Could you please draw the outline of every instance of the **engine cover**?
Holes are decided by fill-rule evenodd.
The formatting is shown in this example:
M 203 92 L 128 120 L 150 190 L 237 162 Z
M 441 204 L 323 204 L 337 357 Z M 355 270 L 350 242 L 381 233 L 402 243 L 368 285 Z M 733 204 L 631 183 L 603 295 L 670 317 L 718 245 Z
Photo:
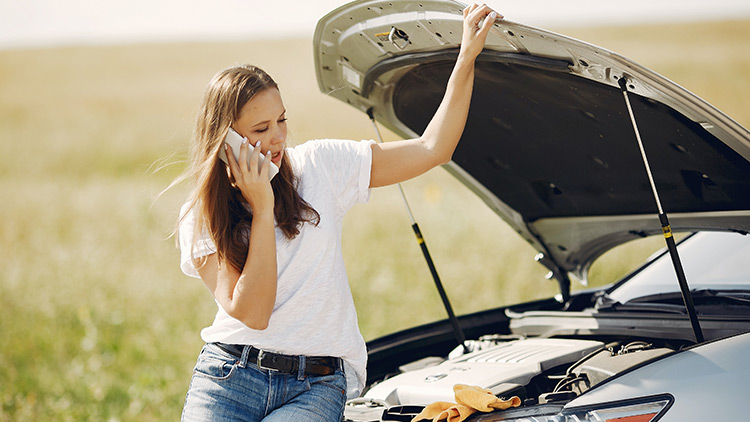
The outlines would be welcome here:
M 438 401 L 454 401 L 453 385 L 466 384 L 492 389 L 505 384 L 515 384 L 526 385 L 535 376 L 550 368 L 575 362 L 584 356 L 602 347 L 603 343 L 596 341 L 557 339 L 523 339 L 503 343 L 478 351 L 445 361 L 441 364 L 402 373 L 373 386 L 364 396 L 366 398 L 385 401 L 390 405 L 425 405 Z

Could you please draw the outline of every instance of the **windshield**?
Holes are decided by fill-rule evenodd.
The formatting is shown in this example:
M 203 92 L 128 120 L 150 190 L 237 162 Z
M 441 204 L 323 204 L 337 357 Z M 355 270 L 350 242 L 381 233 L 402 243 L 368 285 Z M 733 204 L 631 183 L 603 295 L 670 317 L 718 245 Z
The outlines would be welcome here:
M 715 290 L 750 290 L 750 236 L 735 233 L 715 232 L 701 232 L 687 239 L 677 247 L 690 290 L 710 289 Z M 679 285 L 669 253 L 664 253 L 630 280 L 609 291 L 608 298 L 620 303 L 625 303 L 634 299 L 657 294 L 679 292 Z

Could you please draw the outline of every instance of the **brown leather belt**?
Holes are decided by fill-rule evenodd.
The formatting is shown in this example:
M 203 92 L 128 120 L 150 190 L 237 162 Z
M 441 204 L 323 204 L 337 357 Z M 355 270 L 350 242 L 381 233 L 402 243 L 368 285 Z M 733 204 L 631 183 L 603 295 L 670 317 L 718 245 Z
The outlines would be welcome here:
M 297 374 L 299 370 L 300 356 L 288 355 L 275 353 L 262 350 L 249 346 L 248 358 L 248 362 L 256 364 L 259 368 L 291 374 Z M 333 374 L 338 369 L 343 369 L 342 364 L 342 359 L 335 357 L 304 357 L 304 375 L 320 376 Z M 238 359 L 241 359 L 243 350 L 247 346 L 219 343 L 212 343 L 218 348 Z

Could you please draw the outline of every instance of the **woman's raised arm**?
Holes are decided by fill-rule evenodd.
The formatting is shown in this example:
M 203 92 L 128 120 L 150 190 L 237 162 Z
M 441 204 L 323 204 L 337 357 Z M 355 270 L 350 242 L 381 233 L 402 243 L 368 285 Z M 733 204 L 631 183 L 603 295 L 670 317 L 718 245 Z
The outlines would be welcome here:
M 404 181 L 422 174 L 436 166 L 449 162 L 463 132 L 468 114 L 473 88 L 475 59 L 483 49 L 489 31 L 498 14 L 486 5 L 471 5 L 464 10 L 464 19 L 462 41 L 458 58 L 448 81 L 446 92 L 436 112 L 420 138 L 372 145 L 373 153 L 370 187 L 384 186 Z M 484 25 L 480 29 L 479 24 L 486 18 Z

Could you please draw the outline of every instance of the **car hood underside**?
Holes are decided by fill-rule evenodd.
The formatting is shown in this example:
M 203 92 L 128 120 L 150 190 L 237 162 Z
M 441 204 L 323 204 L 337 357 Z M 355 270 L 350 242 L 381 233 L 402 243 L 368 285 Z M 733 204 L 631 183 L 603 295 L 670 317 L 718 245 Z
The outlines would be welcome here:
M 477 59 L 472 104 L 464 134 L 447 169 L 471 189 L 545 257 L 540 261 L 560 276 L 572 273 L 583 279 L 592 260 L 614 246 L 639 237 L 661 233 L 656 205 L 619 81 L 627 80 L 628 94 L 664 210 L 669 214 L 673 231 L 722 230 L 750 232 L 750 132 L 696 96 L 650 70 L 605 49 L 542 30 L 502 20 L 491 31 L 484 51 Z M 369 0 L 353 2 L 330 13 L 319 22 L 313 42 L 320 90 L 374 116 L 379 122 L 405 138 L 421 135 L 440 103 L 460 45 L 463 6 L 453 1 L 395 2 Z

